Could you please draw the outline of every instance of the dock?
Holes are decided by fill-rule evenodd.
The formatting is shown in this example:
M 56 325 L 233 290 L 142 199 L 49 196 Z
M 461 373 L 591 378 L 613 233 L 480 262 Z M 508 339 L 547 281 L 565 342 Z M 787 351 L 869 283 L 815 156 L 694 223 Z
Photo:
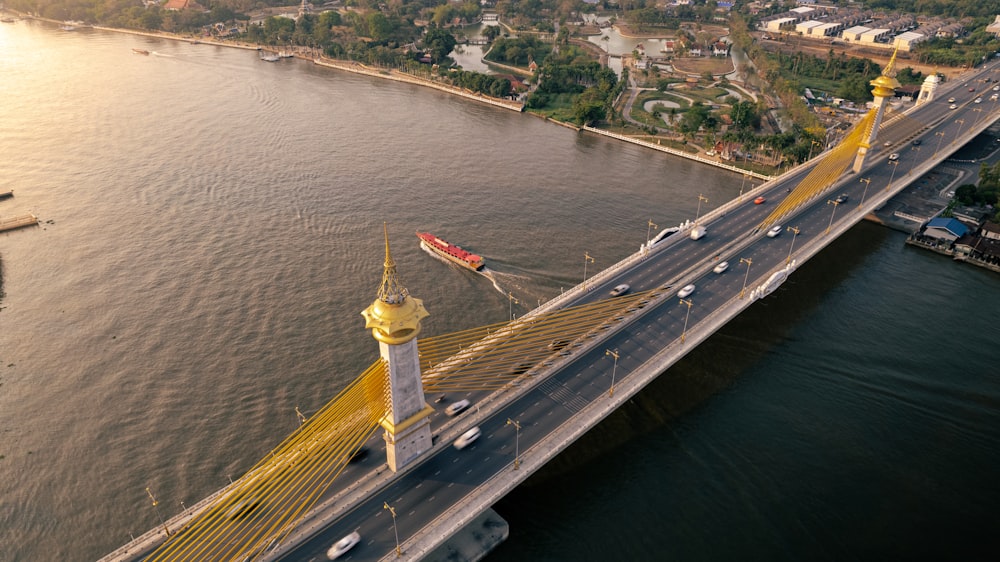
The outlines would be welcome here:
M 38 225 L 38 218 L 33 214 L 29 214 L 0 219 L 0 232 L 4 232 L 30 226 Z

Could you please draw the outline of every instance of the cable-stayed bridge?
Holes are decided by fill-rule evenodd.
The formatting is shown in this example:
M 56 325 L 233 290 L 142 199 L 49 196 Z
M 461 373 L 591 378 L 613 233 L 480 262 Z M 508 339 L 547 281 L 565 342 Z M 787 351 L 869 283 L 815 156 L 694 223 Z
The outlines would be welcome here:
M 383 331 L 375 338 L 388 347 L 414 342 L 421 397 L 417 410 L 401 419 L 394 419 L 393 366 L 398 356 L 386 354 L 235 483 L 105 558 L 165 560 L 323 559 L 332 542 L 356 530 L 362 540 L 350 553 L 351 559 L 421 558 L 745 308 L 774 291 L 795 268 L 1000 117 L 996 100 L 978 104 L 968 94 L 953 110 L 945 99 L 955 87 L 902 114 L 881 117 L 878 103 L 839 144 L 817 158 L 683 226 L 681 232 L 639 252 L 516 321 L 440 336 L 418 338 L 406 330 L 419 330 L 418 312 L 392 313 L 408 296 L 385 278 L 368 327 Z M 400 445 L 392 435 L 406 435 L 425 426 L 429 441 L 415 458 L 390 471 L 374 453 L 352 465 L 351 459 L 383 429 L 387 448 Z M 474 404 L 466 413 L 450 418 L 422 398 L 442 393 L 469 399 Z M 465 450 L 453 449 L 450 442 L 475 425 L 483 435 Z M 962 82 L 999 75 L 993 63 Z M 624 296 L 608 297 L 609 288 L 627 282 L 632 289 Z M 695 241 L 686 234 L 696 226 L 706 227 L 707 235 Z M 886 159 L 901 146 L 907 149 L 902 158 Z M 723 260 L 729 264 L 726 273 L 713 272 Z M 768 203 L 756 206 L 750 201 L 761 195 Z M 688 284 L 695 287 L 689 294 L 678 294 Z M 918 138 L 922 152 L 909 149 Z

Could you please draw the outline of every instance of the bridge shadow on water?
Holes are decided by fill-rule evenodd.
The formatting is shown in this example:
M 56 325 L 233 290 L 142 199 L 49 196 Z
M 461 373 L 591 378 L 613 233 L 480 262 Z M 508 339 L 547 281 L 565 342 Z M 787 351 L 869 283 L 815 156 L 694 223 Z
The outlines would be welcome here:
M 795 340 L 795 327 L 810 317 L 823 302 L 827 294 L 852 275 L 891 234 L 886 228 L 863 221 L 798 269 L 775 293 L 753 305 L 677 363 L 493 507 L 510 523 L 512 541 L 503 544 L 490 556 L 490 560 L 519 560 L 531 555 L 530 542 L 553 540 L 544 529 L 547 521 L 573 515 L 565 513 L 568 499 L 586 492 L 605 498 L 613 496 L 615 468 L 625 462 L 634 462 L 643 449 L 640 442 L 653 434 L 682 426 L 686 416 L 701 408 L 710 408 L 712 397 L 735 385 L 743 375 L 782 342 Z M 602 559 L 597 552 L 592 559 Z M 647 521 L 637 526 L 650 526 Z

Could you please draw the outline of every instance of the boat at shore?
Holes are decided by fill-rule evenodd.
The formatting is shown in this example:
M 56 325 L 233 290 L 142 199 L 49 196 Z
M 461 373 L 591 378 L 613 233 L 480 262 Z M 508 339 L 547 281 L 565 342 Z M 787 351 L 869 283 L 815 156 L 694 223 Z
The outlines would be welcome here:
M 132 52 L 136 54 L 148 55 L 151 53 L 147 50 L 136 48 L 132 48 Z
M 471 253 L 458 246 L 449 243 L 429 233 L 416 232 L 416 236 L 421 240 L 420 246 L 448 260 L 461 266 L 474 271 L 478 271 L 484 267 L 484 261 L 482 257 Z
M 276 62 L 280 60 L 280 58 L 278 55 L 270 54 L 261 54 L 260 56 L 260 60 L 267 62 Z

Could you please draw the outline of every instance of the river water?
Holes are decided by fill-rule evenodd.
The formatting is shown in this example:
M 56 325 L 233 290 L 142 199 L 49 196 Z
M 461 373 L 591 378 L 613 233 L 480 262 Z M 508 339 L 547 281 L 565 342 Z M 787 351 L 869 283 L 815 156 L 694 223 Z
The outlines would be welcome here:
M 0 189 L 14 189 L 15 198 L 0 202 L 0 216 L 36 212 L 43 226 L 0 235 L 0 560 L 94 560 L 245 472 L 296 427 L 295 407 L 308 414 L 318 409 L 378 355 L 358 313 L 373 300 L 381 277 L 385 221 L 402 281 L 431 313 L 423 328 L 431 336 L 519 315 L 582 280 L 585 252 L 596 258 L 589 274 L 639 249 L 651 219 L 663 228 L 694 216 L 700 193 L 714 206 L 738 194 L 742 177 L 429 90 L 337 72 L 302 61 L 261 62 L 249 51 L 87 30 L 62 32 L 52 25 L 24 21 L 0 25 Z M 773 296 L 757 304 L 496 507 L 511 524 L 511 537 L 490 560 L 603 560 L 983 558 L 997 546 L 1000 450 L 1000 376 L 995 359 L 1000 278 L 903 245 L 903 236 L 865 223 L 800 270 Z M 498 284 L 439 262 L 418 249 L 414 230 L 429 230 L 485 256 Z

